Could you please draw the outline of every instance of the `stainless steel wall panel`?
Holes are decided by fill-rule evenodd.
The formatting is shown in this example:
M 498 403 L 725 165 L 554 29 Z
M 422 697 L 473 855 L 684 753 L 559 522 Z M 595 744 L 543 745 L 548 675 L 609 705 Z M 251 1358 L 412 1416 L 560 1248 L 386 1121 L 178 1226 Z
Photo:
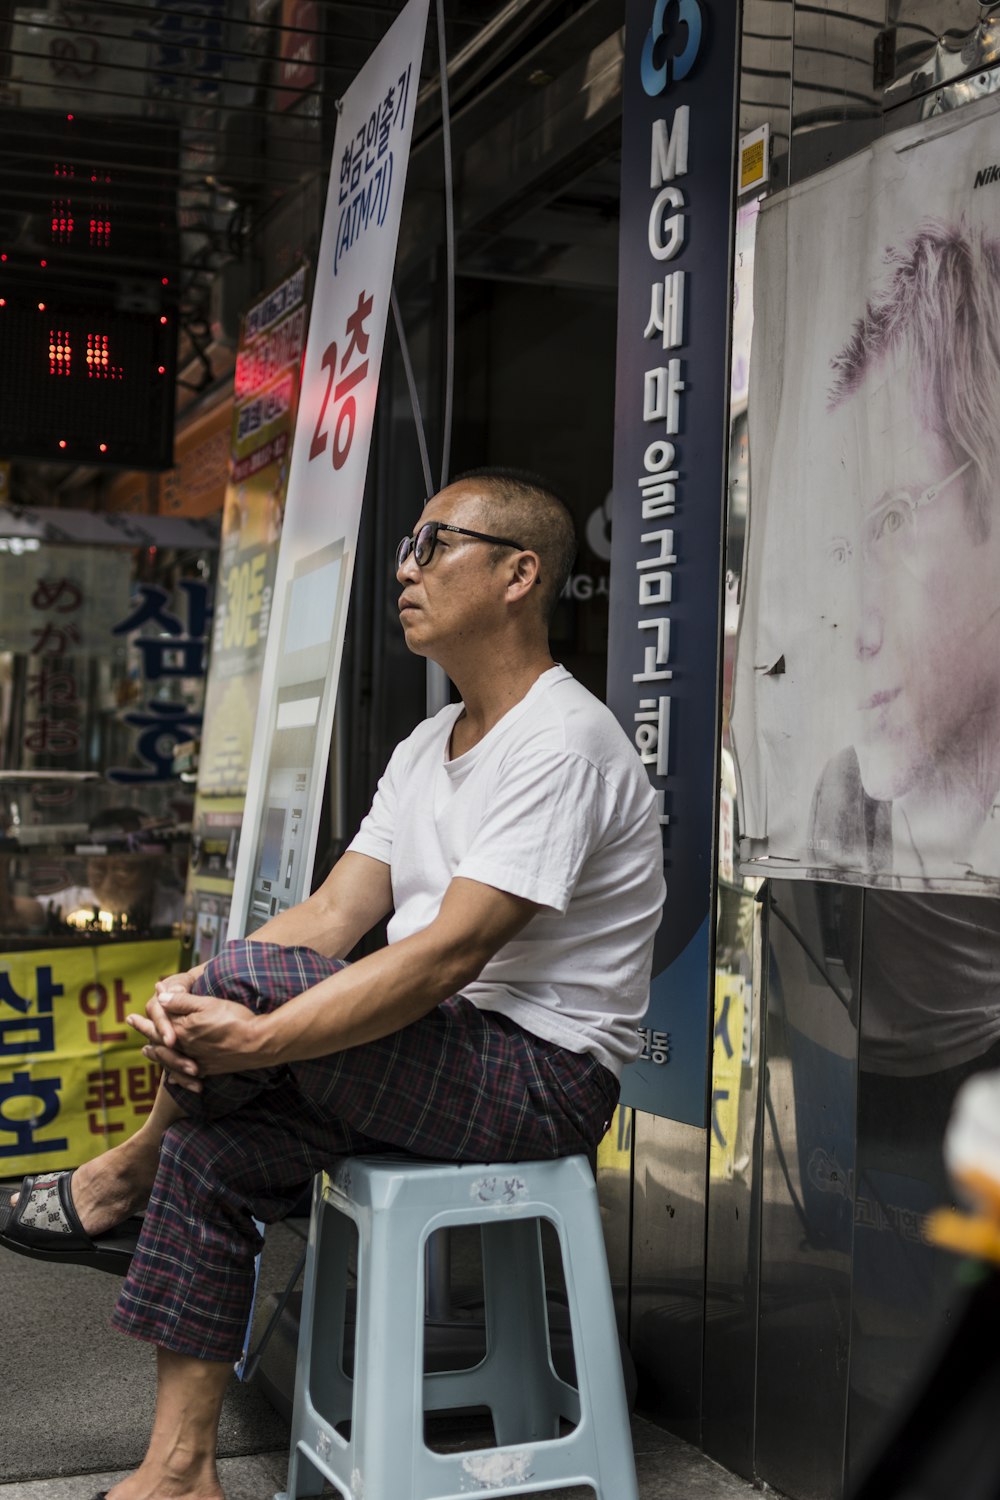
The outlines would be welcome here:
M 616 1314 L 621 1332 L 626 1336 L 629 1327 L 631 1262 L 631 1222 L 632 1214 L 631 1189 L 633 1111 L 619 1106 L 615 1112 L 610 1130 L 598 1149 L 596 1171 L 598 1195 Z
M 760 1226 L 760 1189 L 761 1152 L 759 1075 L 761 1051 L 761 905 L 749 891 L 739 898 L 745 906 L 741 953 L 717 944 L 717 961 L 746 967 L 748 1000 L 740 1074 L 736 1137 L 731 1154 L 718 1164 L 719 1152 L 711 1153 L 707 1210 L 705 1320 L 703 1368 L 702 1444 L 706 1452 L 729 1469 L 752 1479 L 754 1472 L 754 1428 L 756 1396 Z M 713 1098 L 720 1068 L 713 1068 Z
M 857 1056 L 855 955 L 860 951 L 861 893 L 829 884 L 771 882 L 768 915 L 767 1007 L 761 1086 L 764 1106 L 756 1443 L 756 1472 L 774 1487 L 801 1500 L 840 1500 L 846 1434 L 847 1372 L 850 1352 L 855 1094 Z
M 886 94 L 887 104 L 909 96 L 923 94 L 980 67 L 987 67 L 997 61 L 1000 41 L 1000 16 L 995 5 L 979 4 L 977 0 L 889 0 L 887 24 L 891 31 L 891 85 Z
M 905 960 L 889 952 L 908 898 L 837 884 L 770 883 L 762 961 L 751 965 L 754 1006 L 764 1017 L 753 1033 L 740 1104 L 741 1143 L 724 1173 L 685 1129 L 644 1117 L 636 1127 L 632 1331 L 642 1364 L 644 1410 L 687 1436 L 697 1433 L 698 1413 L 690 1399 L 699 1362 L 694 1322 L 700 1294 L 703 1305 L 700 1424 L 702 1445 L 717 1461 L 799 1500 L 841 1500 L 905 1400 L 953 1307 L 955 1263 L 923 1241 L 922 1215 L 951 1192 L 941 1161 L 941 1141 L 960 1076 L 1000 1062 L 1000 1037 L 989 1015 L 1000 964 L 1000 904 L 974 898 L 966 920 L 980 932 L 973 944 L 934 951 L 935 913 L 913 934 Z M 775 155 L 769 191 L 803 180 L 912 120 L 956 108 L 1000 87 L 1000 5 L 949 0 L 745 0 L 739 130 L 770 124 Z M 875 1053 L 885 1033 L 885 986 L 894 974 L 901 1018 L 922 985 L 954 999 L 956 974 L 978 962 L 993 968 L 979 976 L 983 1029 L 968 1057 L 881 1073 Z M 705 1285 L 700 1291 L 695 1260 L 699 1223 L 698 1172 L 704 1170 Z M 876 43 L 896 46 L 880 77 L 876 75 Z M 924 954 L 913 973 L 912 949 Z
M 791 92 L 793 7 L 790 0 L 745 0 L 740 80 L 739 129 L 744 134 L 766 123 L 770 126 L 772 141 L 772 190 L 786 185 L 791 122 Z
M 630 1344 L 639 1380 L 639 1409 L 689 1441 L 699 1441 L 700 1430 L 704 1281 L 707 1131 L 636 1111 L 634 1142 L 632 1304 Z
M 792 138 L 789 181 L 796 182 L 852 153 L 881 132 L 881 89 L 874 82 L 874 50 L 876 38 L 885 26 L 886 0 L 842 0 L 837 4 L 796 4 L 793 40 Z M 815 138 L 818 133 L 829 137 L 821 145 Z M 868 122 L 867 132 L 858 124 Z

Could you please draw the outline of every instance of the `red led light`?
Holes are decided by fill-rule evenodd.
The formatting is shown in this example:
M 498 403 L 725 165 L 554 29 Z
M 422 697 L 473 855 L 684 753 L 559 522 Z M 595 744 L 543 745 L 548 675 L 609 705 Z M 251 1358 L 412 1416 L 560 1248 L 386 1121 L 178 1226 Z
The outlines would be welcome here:
M 4 298 L 0 298 L 0 307 L 2 307 L 6 306 L 6 299 Z
M 59 198 L 51 201 L 50 235 L 53 241 L 64 244 L 71 242 L 73 236 L 75 224 L 70 200 Z M 60 174 L 60 169 L 57 165 L 56 176 Z
M 49 344 L 50 374 L 58 376 L 69 376 L 71 372 L 72 348 L 69 332 L 65 330 L 49 329 Z
M 164 276 L 161 280 L 161 284 L 165 286 L 169 285 L 169 278 Z
M 0 262 L 6 262 L 7 258 L 7 254 L 3 252 L 0 256 Z
M 75 116 L 71 113 L 67 113 L 67 121 L 73 121 Z
M 47 267 L 47 261 L 44 259 L 40 259 L 40 265 L 43 269 Z
M 103 453 L 107 452 L 107 444 L 103 442 L 99 444 L 99 451 Z
M 60 439 L 58 445 L 61 449 L 65 449 L 67 447 L 67 443 L 65 439 Z
M 167 316 L 163 314 L 160 318 L 161 325 L 165 325 L 168 321 Z
M 165 372 L 165 367 L 161 365 L 158 368 L 158 373 L 162 376 Z
M 38 306 L 38 310 L 43 311 L 45 310 L 45 306 L 44 302 L 40 302 L 36 305 Z

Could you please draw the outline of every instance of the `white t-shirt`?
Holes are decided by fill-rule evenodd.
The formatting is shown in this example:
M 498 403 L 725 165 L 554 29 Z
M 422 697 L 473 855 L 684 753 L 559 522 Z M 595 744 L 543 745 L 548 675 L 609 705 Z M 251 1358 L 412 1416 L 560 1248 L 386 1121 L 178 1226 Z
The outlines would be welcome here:
M 469 751 L 449 761 L 447 747 L 462 705 L 450 705 L 423 723 L 393 752 L 368 814 L 350 848 L 390 865 L 394 908 L 387 935 L 391 943 L 427 927 L 436 916 L 448 885 L 455 876 L 474 880 L 538 903 L 543 907 L 462 992 L 480 1008 L 502 1012 L 531 1033 L 574 1051 L 591 1053 L 616 1074 L 640 1051 L 636 1028 L 647 1006 L 653 940 L 665 895 L 661 839 L 653 792 L 638 755 L 610 711 L 559 665 L 541 675 L 526 695 Z

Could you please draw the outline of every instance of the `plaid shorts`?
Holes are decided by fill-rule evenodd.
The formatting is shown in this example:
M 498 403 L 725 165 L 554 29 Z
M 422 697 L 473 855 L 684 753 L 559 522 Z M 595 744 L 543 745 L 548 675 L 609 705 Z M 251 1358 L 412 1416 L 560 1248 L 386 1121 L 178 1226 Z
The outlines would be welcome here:
M 112 1319 L 115 1327 L 178 1353 L 216 1360 L 236 1360 L 241 1352 L 261 1240 L 253 1221 L 274 1222 L 291 1212 L 314 1173 L 346 1153 L 393 1150 L 453 1161 L 496 1161 L 552 1157 L 593 1151 L 607 1127 L 619 1092 L 616 1078 L 589 1054 L 574 1053 L 532 1035 L 499 1013 L 482 1011 L 461 995 L 446 1000 L 423 1018 L 385 1038 L 311 1061 L 209 1079 L 201 1096 L 170 1087 L 189 1117 L 168 1129 L 139 1245 Z M 344 966 L 305 948 L 242 940 L 229 945 L 210 963 L 193 989 L 239 1001 L 259 1012 L 271 1010 Z

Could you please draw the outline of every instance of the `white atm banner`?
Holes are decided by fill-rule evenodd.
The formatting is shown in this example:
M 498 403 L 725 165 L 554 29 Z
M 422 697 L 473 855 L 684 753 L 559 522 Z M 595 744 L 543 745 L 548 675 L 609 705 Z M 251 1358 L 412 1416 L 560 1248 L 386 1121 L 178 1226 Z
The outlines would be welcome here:
M 302 899 L 308 890 L 333 719 L 346 616 L 369 455 L 429 0 L 411 0 L 343 98 L 336 136 L 303 370 L 288 489 L 232 907 L 231 938 L 253 930 L 274 913 Z

